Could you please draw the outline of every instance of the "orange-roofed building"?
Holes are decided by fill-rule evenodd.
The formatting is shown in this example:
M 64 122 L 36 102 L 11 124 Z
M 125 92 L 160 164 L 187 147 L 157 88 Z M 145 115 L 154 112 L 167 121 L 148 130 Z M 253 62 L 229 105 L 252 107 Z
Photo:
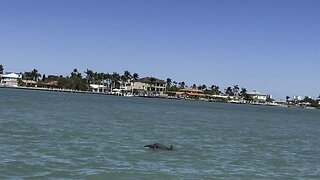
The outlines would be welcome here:
M 176 93 L 176 97 L 179 98 L 189 98 L 187 97 L 194 98 L 203 98 L 208 96 L 205 93 L 204 95 L 202 90 L 195 89 L 183 88 L 185 89 L 181 89 L 177 92 Z

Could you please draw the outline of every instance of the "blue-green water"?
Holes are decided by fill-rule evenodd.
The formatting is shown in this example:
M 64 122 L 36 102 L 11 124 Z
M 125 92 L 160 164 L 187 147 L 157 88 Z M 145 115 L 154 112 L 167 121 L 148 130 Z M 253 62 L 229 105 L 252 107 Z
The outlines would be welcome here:
M 84 94 L 31 91 L 10 89 L 0 89 L 0 179 L 32 178 L 41 179 L 65 178 L 70 179 L 244 179 L 320 179 L 320 111 L 303 109 L 212 103 L 191 101 L 182 101 L 128 97 L 120 97 Z M 158 142 L 168 145 L 172 144 L 177 151 L 156 151 L 145 149 L 143 145 Z

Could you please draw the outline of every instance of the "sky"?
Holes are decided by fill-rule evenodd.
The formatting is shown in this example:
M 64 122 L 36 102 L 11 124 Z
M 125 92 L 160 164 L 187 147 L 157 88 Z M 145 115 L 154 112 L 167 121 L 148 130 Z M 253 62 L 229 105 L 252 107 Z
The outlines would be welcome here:
M 264 93 L 272 94 L 275 99 L 285 99 L 286 95 L 292 96 L 296 95 L 318 97 L 320 93 L 319 69 L 320 65 L 320 0 L 158 0 L 8 0 L 0 0 L 0 62 L 7 71 L 21 72 L 30 71 L 35 68 L 42 74 L 57 74 L 68 75 L 75 67 L 83 73 L 87 68 L 94 71 L 107 73 L 129 71 L 138 73 L 140 77 L 151 76 L 166 80 L 168 78 L 178 82 L 184 81 L 189 86 L 194 84 L 219 85 L 222 90 L 229 86 L 238 85 L 251 91 L 255 90 Z

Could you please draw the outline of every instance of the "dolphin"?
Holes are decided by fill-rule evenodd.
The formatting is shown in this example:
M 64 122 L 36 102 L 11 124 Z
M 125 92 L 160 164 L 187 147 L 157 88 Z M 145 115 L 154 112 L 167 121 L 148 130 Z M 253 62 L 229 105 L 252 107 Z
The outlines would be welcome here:
M 155 144 L 146 145 L 143 147 L 148 147 L 146 148 L 157 150 L 157 149 L 162 150 L 173 150 L 173 146 L 172 145 L 169 147 L 166 146 L 162 144 L 158 143 L 153 143 Z

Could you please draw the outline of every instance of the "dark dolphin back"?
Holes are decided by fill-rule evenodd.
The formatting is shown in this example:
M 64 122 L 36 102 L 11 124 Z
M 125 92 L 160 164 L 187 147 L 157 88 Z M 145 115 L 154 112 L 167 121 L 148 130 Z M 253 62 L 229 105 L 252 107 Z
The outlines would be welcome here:
M 144 146 L 145 147 L 147 147 L 151 149 L 168 150 L 173 150 L 173 146 L 172 145 L 169 147 L 168 147 L 164 145 L 159 143 L 154 143 L 156 144 L 152 144 Z
M 166 150 L 170 149 L 168 147 L 164 145 L 159 143 L 156 143 L 154 144 L 157 149 Z
M 146 145 L 143 147 L 147 147 L 151 149 L 156 149 L 156 146 L 153 144 L 149 144 L 151 145 Z

